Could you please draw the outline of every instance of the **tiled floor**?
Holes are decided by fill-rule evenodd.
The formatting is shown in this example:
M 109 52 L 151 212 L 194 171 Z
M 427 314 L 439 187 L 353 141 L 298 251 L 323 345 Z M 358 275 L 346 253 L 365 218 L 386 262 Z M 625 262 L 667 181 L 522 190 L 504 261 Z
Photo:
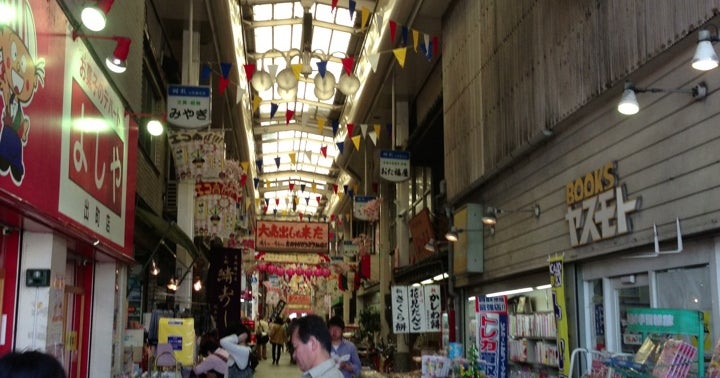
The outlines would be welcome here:
M 270 350 L 268 350 L 268 360 L 262 360 L 256 369 L 254 374 L 254 378 L 276 378 L 295 377 L 299 377 L 303 374 L 296 365 L 290 363 L 290 355 L 286 352 L 284 352 L 280 360 L 279 365 L 271 365 Z

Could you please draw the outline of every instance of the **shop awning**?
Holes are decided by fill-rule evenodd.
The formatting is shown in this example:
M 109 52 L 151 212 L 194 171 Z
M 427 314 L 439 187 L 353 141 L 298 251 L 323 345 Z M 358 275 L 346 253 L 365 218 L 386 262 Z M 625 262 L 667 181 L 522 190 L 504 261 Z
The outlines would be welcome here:
M 182 247 L 189 252 L 193 259 L 201 257 L 207 260 L 206 256 L 202 255 L 189 236 L 174 222 L 169 222 L 161 217 L 139 206 L 136 209 L 136 218 L 148 227 L 152 232 L 156 234 L 158 238 L 157 243 L 166 240 Z

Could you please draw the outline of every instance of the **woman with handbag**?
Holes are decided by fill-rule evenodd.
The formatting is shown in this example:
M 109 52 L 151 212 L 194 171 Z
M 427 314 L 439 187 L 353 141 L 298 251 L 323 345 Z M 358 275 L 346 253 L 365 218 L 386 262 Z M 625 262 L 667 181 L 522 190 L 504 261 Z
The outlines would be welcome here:
M 272 346 L 272 364 L 279 365 L 279 360 L 282 354 L 282 350 L 287 338 L 285 328 L 282 319 L 278 316 L 273 323 L 270 330 L 270 342 Z

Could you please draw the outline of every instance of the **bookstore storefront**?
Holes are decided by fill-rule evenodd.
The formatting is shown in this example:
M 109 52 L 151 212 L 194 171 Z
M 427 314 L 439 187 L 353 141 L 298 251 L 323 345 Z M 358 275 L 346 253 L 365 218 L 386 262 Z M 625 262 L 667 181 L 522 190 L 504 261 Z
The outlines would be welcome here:
M 636 353 L 644 341 L 644 334 L 627 328 L 631 322 L 627 310 L 639 308 L 694 310 L 702 314 L 704 333 L 704 345 L 697 352 L 704 351 L 708 356 L 718 336 L 718 314 L 713 304 L 718 302 L 717 257 L 717 241 L 711 237 L 689 241 L 678 240 L 680 245 L 663 245 L 658 252 L 644 253 L 640 252 L 622 253 L 615 257 L 582 265 L 579 269 L 578 281 L 580 309 L 579 326 L 580 346 L 592 350 L 605 350 L 617 353 Z

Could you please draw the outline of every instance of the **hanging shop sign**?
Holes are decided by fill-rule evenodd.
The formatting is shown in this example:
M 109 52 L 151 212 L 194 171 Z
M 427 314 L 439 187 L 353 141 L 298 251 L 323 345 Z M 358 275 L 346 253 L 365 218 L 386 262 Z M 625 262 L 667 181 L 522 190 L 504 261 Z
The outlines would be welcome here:
M 314 254 L 277 253 L 268 253 L 260 252 L 254 258 L 255 260 L 260 261 L 276 263 L 317 264 L 328 263 L 330 259 L 327 254 L 320 253 Z
M 204 236 L 219 237 L 224 241 L 229 239 L 230 235 L 234 234 L 238 226 L 238 221 L 241 208 L 242 194 L 238 191 L 236 186 L 220 182 L 197 181 L 195 185 L 195 200 L 194 235 L 199 236 Z
M 207 275 L 206 290 L 207 300 L 211 307 L 211 311 L 220 334 L 223 334 L 235 319 L 234 316 L 240 313 L 242 292 L 241 287 L 241 279 L 245 276 L 241 274 L 242 266 L 242 255 L 240 250 L 229 248 L 213 247 L 209 256 L 209 266 Z M 256 283 L 253 280 L 253 293 L 259 293 L 255 288 Z
M 584 245 L 589 243 L 618 236 L 629 232 L 630 228 L 627 215 L 637 210 L 639 206 L 637 199 L 627 199 L 625 194 L 626 190 L 622 185 L 618 185 L 618 180 L 616 174 L 617 168 L 615 162 L 608 162 L 602 167 L 566 183 L 566 200 L 567 210 L 565 218 L 568 222 L 570 242 L 573 247 Z
M 224 134 L 220 131 L 196 131 L 188 130 L 176 131 L 168 130 L 168 138 L 171 148 L 174 160 L 177 177 L 181 180 L 194 179 L 206 179 L 206 180 L 219 178 L 224 169 L 225 155 L 225 147 Z
M 380 152 L 380 177 L 392 182 L 402 182 L 410 179 L 410 152 L 406 151 L 399 151 L 385 150 Z
M 211 89 L 207 86 L 193 86 L 169 85 L 167 91 L 167 108 L 166 115 L 168 122 L 177 127 L 193 129 L 208 126 L 211 122 Z
M 329 223 L 323 223 L 292 222 L 270 221 L 261 221 L 257 221 L 255 240 L 256 250 L 266 251 L 318 252 L 328 253 L 329 249 Z
M 374 222 L 379 220 L 380 208 L 380 201 L 374 196 L 353 196 L 353 215 L 355 219 Z
M 475 305 L 476 319 L 478 319 L 478 323 L 476 327 L 476 341 L 478 354 L 485 377 L 506 377 L 508 373 L 508 329 L 509 325 L 508 316 L 508 305 L 506 296 L 488 297 L 476 297 Z
M 562 375 L 566 377 L 570 375 L 570 369 L 569 328 L 567 314 L 568 313 L 565 293 L 564 276 L 564 257 L 561 255 L 556 255 L 549 258 L 549 266 L 550 280 L 552 291 L 552 297 L 555 321 L 557 330 L 557 349 L 558 367 Z
M 423 285 L 421 286 L 395 286 L 391 287 L 393 330 L 396 333 L 410 333 L 441 332 L 441 290 L 439 285 Z

